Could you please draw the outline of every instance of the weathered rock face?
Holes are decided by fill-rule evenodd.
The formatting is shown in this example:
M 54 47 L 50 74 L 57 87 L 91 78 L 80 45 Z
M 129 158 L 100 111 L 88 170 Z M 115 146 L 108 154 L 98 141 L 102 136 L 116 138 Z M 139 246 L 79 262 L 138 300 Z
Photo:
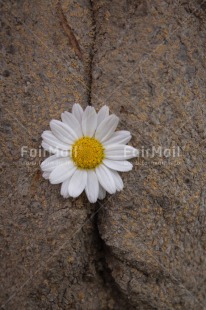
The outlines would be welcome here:
M 204 309 L 205 277 L 205 199 L 206 193 L 205 182 L 206 176 L 204 148 L 206 109 L 205 67 L 206 39 L 205 9 L 200 2 L 140 1 L 115 0 L 111 1 L 63 1 L 8 1 L 2 4 L 2 40 L 1 47 L 3 55 L 2 67 L 1 148 L 1 192 L 2 205 L 1 212 L 2 226 L 1 303 L 5 309 L 146 309 Z M 103 104 L 109 105 L 111 110 L 121 118 L 120 128 L 130 130 L 133 135 L 132 144 L 141 150 L 140 157 L 134 161 L 134 170 L 123 176 L 125 187 L 124 191 L 112 197 L 108 196 L 102 204 L 90 205 L 83 196 L 76 200 L 65 200 L 59 195 L 60 188 L 42 179 L 39 164 L 41 156 L 30 153 L 31 148 L 39 150 L 42 131 L 48 128 L 50 119 L 59 119 L 62 111 L 70 109 L 73 102 L 80 102 L 84 107 L 91 101 L 92 105 L 98 108 Z M 161 146 L 175 152 L 176 157 L 151 157 L 152 146 Z M 142 152 L 149 148 L 148 157 Z M 23 157 L 20 150 L 25 145 Z
M 49 121 L 53 118 L 59 119 L 62 111 L 70 109 L 74 101 L 79 102 L 84 106 L 88 104 L 91 74 L 90 69 L 91 52 L 93 41 L 93 24 L 92 13 L 89 1 L 73 2 L 62 1 L 61 5 L 54 1 L 14 1 L 4 3 L 3 7 L 2 26 L 3 41 L 1 47 L 4 56 L 2 70 L 3 104 L 1 110 L 1 133 L 2 137 L 1 164 L 2 177 L 1 186 L 2 207 L 1 211 L 2 225 L 1 297 L 1 304 L 7 309 L 85 309 L 84 305 L 89 309 L 100 309 L 109 305 L 114 306 L 115 302 L 109 286 L 107 287 L 102 276 L 101 248 L 94 224 L 94 220 L 89 218 L 96 207 L 88 204 L 83 196 L 75 201 L 62 199 L 59 186 L 52 186 L 42 178 L 39 165 L 42 160 L 40 156 L 32 157 L 36 153 L 29 154 L 31 149 L 38 149 L 41 144 L 41 133 L 49 127 Z M 23 159 L 21 155 L 21 146 L 25 146 Z
M 139 301 L 145 302 L 145 310 L 149 307 L 160 309 L 202 309 L 205 302 L 205 245 L 205 181 L 206 173 L 204 149 L 206 110 L 205 68 L 206 42 L 205 12 L 194 1 L 189 4 L 173 3 L 169 1 L 106 1 L 95 4 L 95 12 L 98 34 L 96 38 L 92 90 L 92 102 L 95 107 L 100 107 L 103 102 L 107 103 L 113 112 L 121 117 L 120 129 L 128 128 L 133 134 L 132 144 L 141 149 L 140 157 L 133 161 L 135 169 L 124 177 L 125 190 L 107 201 L 107 207 L 98 214 L 98 226 L 107 250 L 107 260 L 113 276 L 121 291 L 130 298 L 131 303 L 138 307 Z M 180 156 L 159 158 L 158 153 L 154 158 L 150 157 L 152 146 L 173 149 L 180 146 Z M 142 152 L 143 148 L 151 150 L 148 156 Z M 166 157 L 169 151 L 165 151 Z

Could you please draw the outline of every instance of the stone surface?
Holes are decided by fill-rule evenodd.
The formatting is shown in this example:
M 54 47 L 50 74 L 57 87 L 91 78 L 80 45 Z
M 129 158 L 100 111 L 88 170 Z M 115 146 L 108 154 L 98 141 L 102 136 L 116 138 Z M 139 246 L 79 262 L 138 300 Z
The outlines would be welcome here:
M 53 118 L 60 119 L 61 112 L 70 109 L 74 101 L 79 102 L 85 107 L 88 103 L 90 95 L 91 63 L 91 55 L 94 33 L 91 6 L 89 1 L 64 1 L 57 3 L 57 1 L 6 1 L 2 6 L 2 35 L 1 50 L 3 54 L 1 82 L 2 88 L 1 123 L 1 245 L 1 305 L 6 309 L 85 309 L 85 303 L 87 309 L 101 309 L 111 307 L 116 308 L 115 292 L 104 278 L 101 244 L 96 233 L 95 220 L 90 218 L 97 206 L 90 206 L 84 196 L 76 200 L 64 200 L 60 195 L 60 185 L 53 186 L 42 178 L 39 165 L 43 158 L 38 154 L 35 158 L 35 149 L 39 151 L 41 143 L 41 133 L 49 127 L 49 121 Z M 21 146 L 25 146 L 24 156 L 21 157 Z M 34 150 L 30 157 L 30 149 Z
M 203 309 L 205 305 L 205 281 L 206 277 L 205 252 L 206 243 L 205 232 L 205 204 L 206 192 L 205 183 L 206 175 L 205 152 L 206 99 L 205 80 L 206 30 L 205 13 L 194 0 L 189 3 L 165 1 L 98 1 L 94 7 L 98 35 L 96 37 L 92 87 L 92 104 L 98 108 L 105 102 L 110 106 L 111 110 L 122 119 L 119 128 L 131 130 L 133 137 L 131 143 L 140 149 L 140 157 L 133 161 L 135 170 L 123 176 L 125 187 L 124 191 L 108 199 L 106 209 L 102 209 L 98 215 L 98 227 L 107 251 L 106 258 L 113 277 L 123 294 L 129 297 L 130 303 L 138 307 L 140 301 L 145 304 L 145 309 Z M 151 150 L 153 146 L 167 148 L 180 147 L 180 157 L 166 157 L 168 153 L 160 159 L 157 153 L 154 157 L 144 155 L 142 150 Z
M 205 72 L 206 38 L 205 7 L 200 1 L 153 1 L 103 0 L 24 1 L 1 1 L 2 11 L 1 25 L 2 39 L 1 45 L 2 61 L 1 85 L 2 91 L 1 122 L 1 304 L 4 309 L 119 309 L 204 309 L 206 287 L 205 280 L 205 201 L 206 197 L 205 138 L 206 103 Z M 79 102 L 85 107 L 90 101 L 97 109 L 106 103 L 122 120 L 118 128 L 131 130 L 133 137 L 131 143 L 142 151 L 160 146 L 165 148 L 180 147 L 180 157 L 160 158 L 156 154 L 154 158 L 143 156 L 133 161 L 135 170 L 124 175 L 125 190 L 114 196 L 107 196 L 103 202 L 90 206 L 84 195 L 76 200 L 64 200 L 60 195 L 60 186 L 51 185 L 41 177 L 39 165 L 43 157 L 28 152 L 32 149 L 40 149 L 42 131 L 48 128 L 50 119 L 59 119 L 62 111 L 70 109 L 73 102 Z M 27 147 L 25 154 L 21 156 L 22 145 Z

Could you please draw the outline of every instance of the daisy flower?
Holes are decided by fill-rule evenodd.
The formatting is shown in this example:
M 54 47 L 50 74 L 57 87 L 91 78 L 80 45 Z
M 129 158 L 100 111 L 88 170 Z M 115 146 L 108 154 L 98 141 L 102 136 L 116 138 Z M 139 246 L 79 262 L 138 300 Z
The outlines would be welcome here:
M 52 184 L 57 184 L 62 183 L 61 188 L 61 194 L 64 198 L 73 197 L 78 197 L 84 190 L 90 202 L 94 203 L 99 199 L 104 199 L 107 192 L 112 194 L 123 189 L 123 183 L 122 179 L 117 171 L 124 172 L 132 169 L 132 164 L 126 160 L 137 156 L 137 150 L 130 146 L 126 145 L 131 138 L 130 131 L 115 131 L 119 122 L 119 118 L 113 114 L 109 115 L 109 107 L 103 106 L 97 114 L 94 108 L 88 105 L 84 111 L 79 104 L 74 104 L 72 108 L 72 113 L 66 112 L 61 114 L 62 121 L 56 120 L 51 120 L 50 125 L 51 131 L 47 130 L 42 133 L 42 147 L 46 150 L 53 154 L 41 163 L 44 178 L 49 180 Z

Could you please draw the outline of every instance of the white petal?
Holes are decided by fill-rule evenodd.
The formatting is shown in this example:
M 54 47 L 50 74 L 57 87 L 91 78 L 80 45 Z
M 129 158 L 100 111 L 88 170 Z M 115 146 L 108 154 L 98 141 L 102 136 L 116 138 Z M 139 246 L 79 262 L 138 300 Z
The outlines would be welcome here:
M 127 131 L 121 130 L 123 131 L 118 131 L 114 132 L 112 136 L 107 140 L 104 143 L 105 147 L 106 145 L 115 144 L 127 144 L 130 140 L 131 139 L 131 135 L 129 131 Z
M 82 120 L 83 110 L 81 106 L 79 104 L 75 103 L 72 108 L 72 113 L 76 118 L 79 122 L 81 125 Z
M 64 142 L 69 144 L 73 144 L 76 139 L 78 139 L 78 137 L 76 133 L 72 130 L 72 128 L 64 123 L 63 123 L 60 121 L 56 120 L 52 120 L 50 123 L 50 126 L 53 133 L 58 139 Z
M 85 188 L 87 181 L 87 171 L 85 170 L 76 170 L 72 177 L 71 178 L 69 185 L 69 195 L 73 197 L 77 197 L 82 193 Z
M 48 164 L 58 158 L 56 155 L 52 155 L 50 156 L 43 161 L 40 165 L 40 166 L 43 171 L 47 171 L 47 167 L 50 165 Z
M 102 184 L 99 184 L 99 192 L 98 199 L 102 200 L 103 199 L 106 197 L 106 193 L 105 189 L 100 185 Z
M 42 135 L 43 141 L 44 141 L 49 145 L 55 148 L 61 149 L 64 150 L 68 150 L 70 148 L 68 144 L 64 143 L 54 136 L 52 132 L 47 130 L 48 131 L 44 131 Z
M 97 200 L 99 192 L 99 183 L 96 174 L 93 170 L 88 170 L 87 173 L 87 183 L 85 189 L 86 194 L 88 198 L 88 199 L 91 203 L 95 203 Z
M 107 107 L 106 105 L 102 107 L 99 111 L 97 115 L 97 126 L 107 117 L 109 116 L 109 110 L 108 105 Z
M 124 172 L 132 170 L 133 165 L 130 162 L 122 160 L 116 161 L 114 160 L 104 159 L 103 162 L 108 168 L 118 171 Z
M 43 141 L 42 142 L 41 144 L 44 149 L 49 152 L 53 154 L 56 154 L 56 156 L 63 157 L 68 157 L 70 154 L 69 149 L 68 151 L 66 150 L 59 149 L 51 146 L 47 143 Z
M 64 198 L 68 198 L 69 197 L 68 186 L 69 188 L 69 183 L 71 178 L 66 179 L 62 184 L 61 187 L 61 194 Z
M 57 166 L 51 173 L 49 179 L 52 184 L 58 184 L 64 181 L 71 176 L 75 172 L 76 168 L 73 163 L 74 162 L 70 162 Z
M 82 121 L 82 129 L 84 136 L 87 136 L 92 137 L 94 135 L 97 125 L 97 116 L 96 112 L 94 108 L 90 106 L 87 106 L 83 114 Z
M 47 172 L 54 170 L 57 166 L 67 163 L 69 164 L 71 161 L 69 158 L 70 157 L 57 157 L 56 155 L 52 155 L 54 156 L 51 156 L 46 159 L 42 162 L 40 166 L 43 171 L 49 171 Z
M 124 160 L 132 158 L 138 156 L 138 150 L 132 147 L 132 146 L 116 144 L 117 145 L 110 145 L 105 148 L 105 155 L 106 159 L 117 160 Z
M 109 115 L 111 116 L 106 117 L 100 124 L 97 128 L 95 135 L 95 139 L 96 138 L 101 142 L 103 142 L 110 138 L 116 129 L 117 125 L 118 125 L 119 119 L 118 117 L 114 115 Z
M 77 134 L 78 138 L 82 137 L 82 131 L 81 126 L 79 122 L 73 114 L 66 111 L 65 112 L 61 114 L 62 121 L 73 129 L 76 134 Z
M 42 174 L 42 175 L 45 179 L 49 179 L 50 174 L 51 173 L 47 171 Z
M 119 173 L 113 170 L 110 170 L 111 173 L 113 177 L 116 187 L 117 191 L 121 191 L 123 188 L 124 187 L 122 179 L 119 174 Z
M 111 170 L 106 167 L 107 166 L 101 165 L 95 169 L 99 182 L 105 190 L 111 194 L 115 193 L 116 191 L 116 186 L 114 180 L 110 171 Z

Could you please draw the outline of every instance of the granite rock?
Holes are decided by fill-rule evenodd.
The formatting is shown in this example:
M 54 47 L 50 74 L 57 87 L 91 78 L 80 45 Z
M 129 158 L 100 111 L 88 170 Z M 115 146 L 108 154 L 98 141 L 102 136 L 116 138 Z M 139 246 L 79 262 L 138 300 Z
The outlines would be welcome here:
M 144 1 L 119 1 L 97 1 L 94 6 L 97 34 L 94 49 L 92 92 L 92 103 L 97 109 L 104 103 L 108 104 L 113 112 L 121 118 L 119 128 L 130 130 L 133 136 L 131 144 L 140 150 L 139 158 L 133 160 L 134 167 L 133 171 L 122 175 L 125 187 L 122 192 L 107 198 L 107 208 L 102 208 L 98 214 L 98 227 L 105 246 L 107 263 L 121 292 L 129 298 L 129 303 L 138 308 L 141 301 L 146 309 L 203 309 L 205 305 L 206 278 L 205 251 L 206 242 L 205 225 L 206 174 L 205 149 L 206 99 L 205 78 L 206 33 L 205 12 L 198 2 Z
M 49 120 L 54 119 L 60 119 L 61 113 L 65 110 L 70 110 L 74 102 L 79 102 L 84 108 L 88 104 L 90 96 L 91 76 L 91 56 L 94 37 L 93 15 L 90 1 L 4 1 L 1 5 L 2 9 L 1 28 L 2 71 L 1 80 L 2 97 L 1 112 L 1 247 L 1 292 L 0 303 L 3 309 L 86 309 L 105 309 L 109 307 L 116 308 L 115 293 L 108 281 L 104 280 L 104 266 L 102 247 L 97 231 L 93 214 L 96 210 L 96 206 L 89 204 L 84 196 L 74 200 L 61 198 L 59 185 L 54 186 L 42 178 L 39 165 L 46 155 L 41 150 L 41 135 L 44 130 L 49 129 Z
M 1 33 L 2 69 L 1 78 L 2 100 L 0 113 L 1 123 L 1 272 L 1 304 L 4 309 L 95 309 L 139 310 L 160 309 L 204 309 L 206 285 L 205 262 L 205 201 L 206 197 L 205 132 L 206 108 L 205 69 L 206 41 L 205 4 L 199 1 L 119 0 L 76 0 L 28 1 L 2 1 Z M 97 110 L 105 103 L 121 120 L 118 128 L 130 130 L 133 137 L 130 144 L 140 149 L 140 157 L 133 160 L 134 170 L 122 175 L 125 186 L 124 190 L 94 205 L 88 203 L 84 195 L 76 199 L 64 200 L 60 195 L 60 185 L 52 185 L 42 178 L 39 164 L 44 158 L 40 146 L 42 132 L 49 128 L 49 121 L 54 118 L 59 119 L 62 111 L 71 109 L 73 102 L 80 102 L 84 108 L 91 103 Z

